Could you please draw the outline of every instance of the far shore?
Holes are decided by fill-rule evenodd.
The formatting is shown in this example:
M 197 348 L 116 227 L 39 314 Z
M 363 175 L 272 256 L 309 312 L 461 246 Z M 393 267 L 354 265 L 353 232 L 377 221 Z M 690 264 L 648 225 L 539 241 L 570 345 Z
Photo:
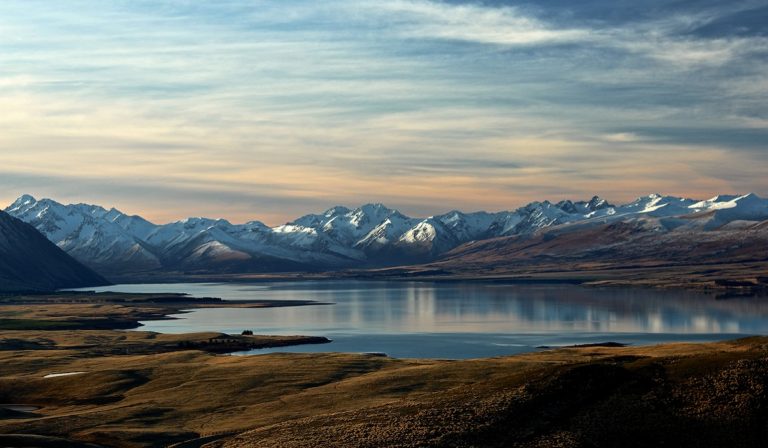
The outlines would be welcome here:
M 644 262 L 631 265 L 609 264 L 561 264 L 505 267 L 469 266 L 460 270 L 446 268 L 437 263 L 422 265 L 386 268 L 311 272 L 219 274 L 199 273 L 149 273 L 109 277 L 115 283 L 174 283 L 261 282 L 339 280 L 414 281 L 445 282 L 496 282 L 514 284 L 578 285 L 588 287 L 642 287 L 706 291 L 726 295 L 768 295 L 768 261 L 759 260 L 748 262 L 684 264 Z

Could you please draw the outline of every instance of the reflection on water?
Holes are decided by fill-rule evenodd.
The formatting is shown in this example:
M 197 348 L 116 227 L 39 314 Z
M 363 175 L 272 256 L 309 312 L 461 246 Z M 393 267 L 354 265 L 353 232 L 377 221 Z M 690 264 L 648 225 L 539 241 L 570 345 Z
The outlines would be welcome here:
M 625 288 L 590 288 L 568 285 L 510 285 L 506 284 L 352 281 L 302 281 L 240 284 L 119 285 L 99 289 L 129 292 L 185 292 L 197 296 L 213 296 L 231 300 L 315 300 L 334 304 L 262 309 L 205 309 L 178 316 L 179 320 L 146 322 L 142 330 L 175 333 L 212 330 L 234 332 L 250 329 L 259 334 L 292 334 L 323 335 L 335 339 L 332 345 L 296 347 L 291 351 L 380 351 L 395 356 L 413 356 L 457 358 L 505 354 L 530 350 L 540 345 L 558 345 L 609 340 L 636 343 L 645 343 L 675 340 L 711 340 L 747 334 L 768 333 L 768 302 L 757 298 L 722 300 L 697 292 Z

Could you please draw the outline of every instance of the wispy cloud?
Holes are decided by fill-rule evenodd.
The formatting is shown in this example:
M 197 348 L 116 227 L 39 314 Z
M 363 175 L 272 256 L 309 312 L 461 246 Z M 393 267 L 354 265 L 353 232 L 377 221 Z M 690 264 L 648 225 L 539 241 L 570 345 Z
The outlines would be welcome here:
M 395 23 L 397 32 L 404 37 L 413 38 L 441 39 L 503 45 L 532 45 L 580 41 L 587 40 L 591 31 L 584 29 L 563 29 L 549 25 L 531 16 L 527 16 L 514 7 L 489 8 L 476 4 L 451 4 L 432 1 L 419 1 L 395 0 L 367 5 L 368 11 L 389 17 Z
M 756 4 L 738 1 L 704 7 L 692 1 L 651 8 L 640 1 L 624 12 L 609 2 L 487 2 L 415 0 L 246 1 L 202 2 L 67 2 L 9 0 L 0 5 L 0 164 L 8 175 L 0 177 L 5 202 L 35 185 L 19 178 L 48 179 L 42 188 L 55 197 L 57 189 L 87 200 L 93 185 L 112 179 L 109 197 L 132 204 L 148 202 L 146 214 L 169 220 L 167 202 L 189 193 L 202 199 L 182 202 L 190 214 L 220 214 L 220 194 L 243 198 L 225 212 L 236 221 L 263 214 L 288 219 L 301 207 L 378 200 L 412 210 L 440 211 L 434 207 L 507 209 L 558 190 L 585 196 L 610 190 L 624 200 L 644 190 L 710 194 L 722 187 L 768 192 L 768 179 L 731 180 L 711 174 L 726 163 L 730 174 L 765 162 L 768 42 L 751 21 L 748 34 L 732 25 Z M 157 195 L 123 186 L 152 185 Z
M 618 133 L 606 134 L 603 139 L 609 142 L 625 143 L 629 143 L 634 142 L 639 140 L 638 136 L 634 133 L 628 132 L 622 132 Z

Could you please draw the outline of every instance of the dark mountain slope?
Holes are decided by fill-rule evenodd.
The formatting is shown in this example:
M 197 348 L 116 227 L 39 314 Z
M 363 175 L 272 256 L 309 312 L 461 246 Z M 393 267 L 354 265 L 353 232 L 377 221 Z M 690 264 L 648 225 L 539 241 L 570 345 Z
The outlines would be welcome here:
M 52 243 L 32 226 L 12 217 L 4 212 L 0 211 L 0 291 L 48 291 L 60 288 L 94 286 L 109 284 L 104 278 L 81 264 Z

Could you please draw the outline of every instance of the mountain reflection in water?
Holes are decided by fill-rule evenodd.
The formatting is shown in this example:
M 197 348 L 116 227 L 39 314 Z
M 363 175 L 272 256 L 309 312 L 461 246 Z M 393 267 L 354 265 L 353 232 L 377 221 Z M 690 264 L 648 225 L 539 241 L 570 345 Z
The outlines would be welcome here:
M 345 281 L 306 281 L 243 283 L 135 285 L 119 285 L 98 289 L 127 292 L 184 292 L 197 296 L 212 296 L 230 300 L 314 300 L 333 304 L 259 309 L 204 309 L 177 316 L 178 320 L 145 322 L 141 330 L 174 333 L 202 331 L 239 332 L 248 328 L 259 334 L 290 334 L 321 335 L 335 339 L 330 345 L 283 348 L 275 351 L 375 351 L 401 357 L 436 357 L 459 358 L 500 355 L 533 350 L 540 345 L 554 346 L 610 340 L 638 344 L 672 341 L 696 341 L 725 339 L 745 335 L 768 333 L 768 301 L 760 298 L 738 298 L 717 301 L 712 295 L 692 291 L 637 288 L 594 288 L 569 285 L 523 285 L 473 282 L 397 282 Z

